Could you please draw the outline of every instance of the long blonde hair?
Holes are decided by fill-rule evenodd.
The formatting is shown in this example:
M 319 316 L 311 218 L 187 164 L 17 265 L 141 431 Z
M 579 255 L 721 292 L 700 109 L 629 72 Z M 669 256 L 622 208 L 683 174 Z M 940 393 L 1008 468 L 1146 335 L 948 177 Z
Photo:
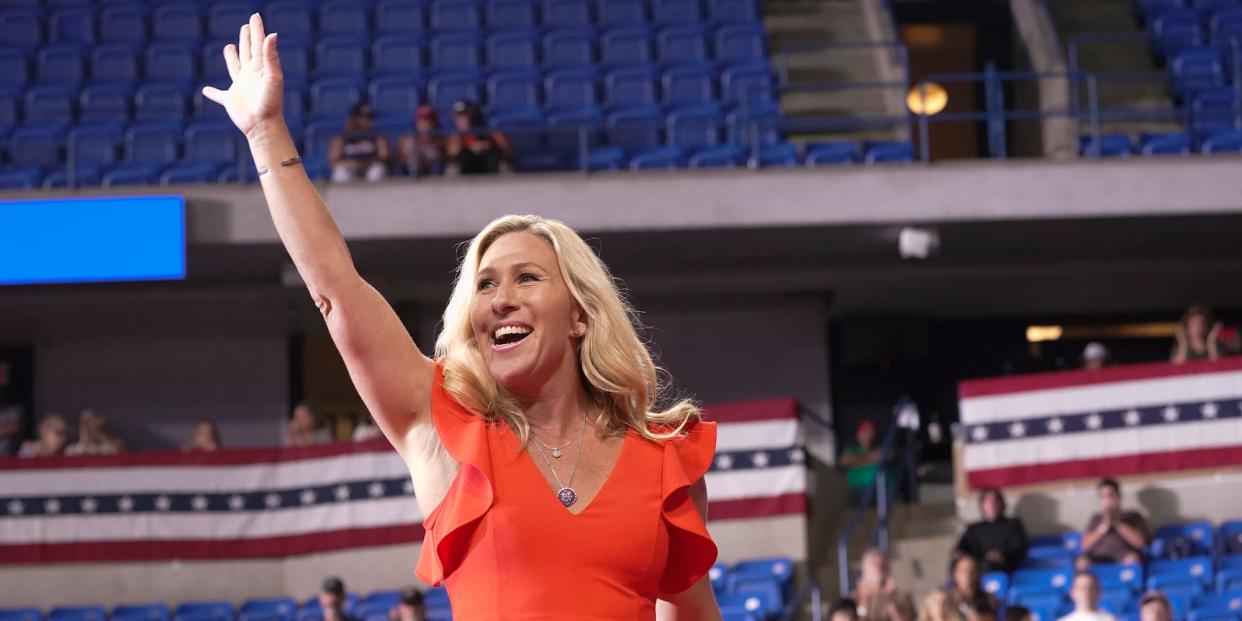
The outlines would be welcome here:
M 545 240 L 556 253 L 559 270 L 573 299 L 582 310 L 588 329 L 578 345 L 579 374 L 591 407 L 599 414 L 595 422 L 614 434 L 631 428 L 651 440 L 667 439 L 679 435 L 688 423 L 701 417 L 700 409 L 691 401 L 683 398 L 664 410 L 655 409 L 666 383 L 648 348 L 638 334 L 640 322 L 605 265 L 578 234 L 562 222 L 533 215 L 507 215 L 493 221 L 471 240 L 458 270 L 456 282 L 443 316 L 443 327 L 436 341 L 435 355 L 444 368 L 444 388 L 462 405 L 491 421 L 504 421 L 516 432 L 524 445 L 529 439 L 529 423 L 518 402 L 490 374 L 479 351 L 471 322 L 471 304 L 475 294 L 474 281 L 483 255 L 498 238 L 509 233 L 526 232 Z M 662 429 L 651 430 L 650 423 Z

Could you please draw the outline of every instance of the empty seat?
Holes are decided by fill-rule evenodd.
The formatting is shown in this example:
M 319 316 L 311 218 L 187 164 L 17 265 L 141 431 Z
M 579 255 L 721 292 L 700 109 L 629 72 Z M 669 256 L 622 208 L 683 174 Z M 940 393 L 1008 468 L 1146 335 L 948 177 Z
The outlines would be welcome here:
M 347 114 L 353 106 L 363 100 L 360 85 L 355 78 L 341 76 L 322 78 L 318 79 L 312 83 L 310 91 L 310 115 L 315 116 L 337 116 Z
M 125 605 L 114 608 L 112 612 L 111 621 L 169 621 L 170 613 L 167 605 L 160 603 L 141 605 Z
M 369 102 L 378 116 L 400 116 L 407 120 L 413 118 L 416 111 L 421 102 L 421 90 L 422 86 L 419 80 L 411 76 L 380 76 L 373 79 L 368 86 L 368 94 Z
M 739 575 L 750 574 L 761 574 L 773 577 L 783 586 L 792 582 L 794 566 L 793 559 L 787 556 L 775 556 L 771 557 L 749 559 L 738 562 L 733 568 L 732 573 Z
M 526 108 L 494 111 L 488 115 L 488 122 L 490 127 L 505 133 L 519 158 L 528 155 L 541 152 L 546 148 L 544 132 L 544 118 L 540 111 L 534 108 Z
M 914 151 L 912 143 L 901 141 L 870 141 L 864 144 L 864 161 L 869 164 L 878 163 L 909 163 L 914 161 Z
M 585 161 L 578 162 L 578 166 L 592 172 L 600 172 L 617 171 L 621 169 L 624 158 L 624 154 L 619 148 L 608 146 L 592 148 L 586 155 Z
M 773 101 L 768 101 L 734 109 L 726 115 L 726 121 L 729 137 L 729 141 L 748 145 L 765 144 L 782 141 L 779 106 Z
M 673 67 L 663 73 L 662 78 L 663 99 L 666 106 L 676 106 L 711 102 L 715 100 L 714 83 L 713 77 L 714 71 L 710 65 L 700 64 Z
M 425 25 L 423 10 L 421 3 L 416 0 L 382 0 L 373 7 L 373 20 L 375 30 L 382 32 L 405 33 L 420 33 L 424 31 Z
M 319 7 L 318 16 L 319 31 L 323 34 L 330 35 L 364 35 L 369 31 L 366 9 L 362 3 L 351 0 L 327 0 Z
M 661 63 L 669 64 L 696 63 L 708 59 L 706 36 L 706 32 L 701 26 L 693 25 L 666 27 L 658 32 L 656 40 L 657 56 Z
M 125 122 L 129 119 L 132 89 L 128 84 L 120 83 L 104 83 L 102 84 L 90 84 L 83 88 L 79 96 L 79 121 L 84 122 Z
M 1156 48 L 1163 56 L 1171 58 L 1181 51 L 1199 45 L 1201 41 L 1200 27 L 1198 17 L 1193 11 L 1187 10 L 1164 11 L 1154 19 L 1151 25 L 1151 30 L 1156 42 Z
M 1146 156 L 1173 155 L 1188 155 L 1192 152 L 1190 135 L 1184 132 L 1170 132 L 1172 133 L 1144 134 L 1140 137 L 1141 153 Z
M 290 598 L 276 598 L 272 599 L 251 600 L 244 603 L 239 611 L 239 621 L 246 621 L 251 617 L 267 619 L 278 618 L 288 621 L 292 621 L 294 613 L 297 608 L 296 602 Z
M 647 105 L 616 110 L 607 117 L 605 131 L 608 143 L 621 148 L 628 156 L 661 145 L 664 121 L 664 115 L 658 106 Z
M 1090 567 L 1089 571 L 1097 576 L 1101 589 L 1106 591 L 1112 589 L 1122 588 L 1133 593 L 1138 593 L 1143 588 L 1143 569 L 1141 565 L 1135 564 L 1095 564 Z
M 501 70 L 525 68 L 534 68 L 538 66 L 537 48 L 539 39 L 537 31 L 533 30 L 507 31 L 494 34 L 488 37 L 486 43 L 486 55 L 488 67 L 492 70 Z
M 1126 157 L 1133 154 L 1133 146 L 1128 135 L 1120 133 L 1106 133 L 1100 135 L 1098 140 L 1088 136 L 1080 137 L 1080 155 L 1088 157 Z
M 530 109 L 537 109 L 540 105 L 541 78 L 538 70 L 528 69 L 514 69 L 493 74 L 487 81 L 487 100 L 491 111 L 500 111 Z
M 1233 87 L 1221 86 L 1215 88 L 1207 89 L 1193 93 L 1191 97 L 1191 127 L 1196 137 L 1201 141 L 1203 137 L 1234 128 L 1236 120 L 1237 94 Z
M 774 100 L 773 81 L 769 65 L 765 62 L 736 65 L 725 68 L 721 74 L 721 95 L 724 102 L 729 105 L 736 105 L 743 102 L 752 103 Z
M 333 138 L 341 133 L 345 121 L 344 117 L 324 117 L 308 123 L 303 133 L 304 143 L 304 157 L 326 157 L 329 146 Z
M 76 94 L 73 88 L 62 85 L 35 85 L 26 90 L 24 104 L 25 118 L 26 123 L 35 123 L 56 122 L 67 123 L 72 121 L 74 117 L 74 107 L 72 102 Z
M 0 189 L 11 190 L 29 190 L 39 187 L 42 176 L 40 166 L 18 166 L 0 168 Z M 31 618 L 35 621 L 43 618 L 39 615 Z
M 485 11 L 487 28 L 501 30 L 526 29 L 535 28 L 538 24 L 535 12 L 535 6 L 533 0 L 488 0 Z
M 709 17 L 713 22 L 722 23 L 750 23 L 759 21 L 759 12 L 755 0 L 708 0 Z
M 1151 546 L 1151 553 L 1154 558 L 1184 558 L 1190 556 L 1212 555 L 1215 551 L 1212 524 L 1206 521 L 1191 522 L 1164 526 L 1157 529 L 1152 539 Z
M 1160 588 L 1160 582 L 1185 580 L 1197 582 L 1201 587 L 1209 587 L 1213 581 L 1213 563 L 1211 557 L 1207 556 L 1169 560 L 1155 560 L 1150 562 L 1147 567 L 1148 581 L 1148 588 Z
M 647 21 L 646 6 L 643 0 L 596 0 L 595 8 L 597 21 L 600 26 L 606 28 L 610 27 L 643 25 Z
M 18 165 L 49 167 L 61 162 L 61 147 L 64 143 L 65 131 L 65 123 L 33 123 L 16 128 L 9 137 L 9 162 Z
M 106 621 L 107 617 L 105 609 L 101 606 L 78 606 L 76 607 L 59 607 L 51 609 L 46 617 L 47 621 Z
M 284 94 L 284 113 L 286 120 L 295 119 L 300 119 L 304 112 L 308 111 L 307 98 L 307 93 L 301 89 L 286 86 Z M 223 106 L 210 102 L 218 109 L 223 110 Z M 226 113 L 223 118 L 228 118 Z
M 746 164 L 746 157 L 745 150 L 738 144 L 724 144 L 700 150 L 689 158 L 688 165 L 692 168 L 734 168 Z
M 542 6 L 542 23 L 545 27 L 554 28 L 566 28 L 590 26 L 593 22 L 589 0 L 544 0 Z
M 304 86 L 311 75 L 311 50 L 305 40 L 298 38 L 280 36 L 277 41 L 277 47 L 286 86 Z M 222 54 L 218 54 L 214 60 L 210 61 L 211 65 L 227 68 Z M 207 71 L 208 65 L 207 55 L 204 51 L 203 65 L 205 77 L 210 76 L 212 72 Z M 224 82 L 226 87 L 229 82 Z
M 311 13 L 306 4 L 298 0 L 277 0 L 266 5 L 263 11 L 265 26 L 269 32 L 280 32 L 280 40 L 290 37 L 301 39 L 309 39 L 313 34 L 313 26 Z
M 548 151 L 518 153 L 515 158 L 514 169 L 519 172 L 551 172 L 565 170 L 566 167 L 562 159 L 558 154 Z M 448 618 L 442 614 L 442 618 Z
M 138 53 L 136 48 L 130 44 L 114 43 L 94 46 L 90 51 L 89 62 L 89 71 L 90 79 L 95 82 L 112 82 L 133 83 L 138 80 Z M 221 56 L 220 62 L 224 63 Z
M 96 41 L 95 20 L 95 12 L 88 6 L 58 8 L 53 10 L 47 16 L 47 25 L 48 41 L 52 43 L 61 43 L 87 45 L 92 44 Z
M 757 611 L 761 616 L 769 618 L 779 615 L 784 605 L 782 583 L 768 571 L 739 570 L 735 568 L 726 579 L 725 594 L 736 593 L 759 597 L 762 603 Z M 795 166 L 799 163 L 797 149 L 788 143 L 778 143 L 764 146 L 759 153 L 752 156 L 752 160 L 760 167 Z
M 103 42 L 137 44 L 143 43 L 146 39 L 146 19 L 141 5 L 135 4 L 116 4 L 101 7 L 97 19 L 99 40 Z
M 221 82 L 227 85 L 229 77 L 222 50 L 230 42 L 222 40 L 214 40 L 203 44 L 199 56 L 199 65 L 201 69 L 201 78 L 209 82 Z M 287 56 L 285 48 L 279 50 L 282 72 L 286 77 L 288 70 L 286 66 Z M 303 52 L 300 69 L 303 73 L 300 79 L 304 79 L 305 61 Z
M 32 48 L 39 45 L 42 41 L 42 26 L 37 9 L 30 7 L 14 7 L 0 9 L 0 40 L 6 46 L 25 48 Z
M 42 83 L 52 83 L 75 84 L 83 82 L 85 72 L 83 66 L 81 48 L 74 45 L 53 45 L 40 48 L 35 57 L 35 68 L 37 80 Z
M 174 610 L 174 621 L 233 621 L 233 606 L 227 601 L 206 601 L 204 602 L 191 602 L 183 603 Z
M 182 160 L 186 162 L 201 162 L 219 164 L 237 161 L 238 141 L 240 135 L 231 123 L 219 121 L 208 121 L 190 124 L 186 129 L 184 135 L 184 154 Z
M 124 165 L 114 168 L 103 174 L 99 185 L 106 188 L 115 187 L 150 185 L 158 182 L 159 165 L 146 163 Z
M 213 183 L 217 181 L 221 167 L 220 163 L 206 162 L 194 162 L 181 164 L 169 167 L 159 176 L 158 182 L 162 185 L 172 185 L 194 183 Z
M 567 161 L 580 162 L 579 154 L 599 144 L 602 120 L 597 109 L 588 107 L 555 112 L 548 115 L 547 124 L 548 129 L 547 142 L 549 147 Z
M 21 86 L 29 82 L 30 72 L 26 54 L 16 48 L 0 48 L 0 85 Z
M 810 166 L 854 164 L 858 161 L 858 154 L 856 146 L 852 141 L 836 141 L 838 142 L 812 143 L 807 145 L 805 163 Z M 990 574 L 983 579 L 983 584 L 986 590 L 999 598 L 1003 598 L 1008 584 L 1008 575 L 998 571 L 995 575 Z M 993 588 L 991 584 L 999 585 Z
M 185 100 L 184 89 L 178 84 L 157 83 L 140 85 L 136 91 L 134 99 L 134 118 L 138 121 L 181 121 L 185 116 Z
M 655 104 L 659 102 L 656 85 L 658 80 L 656 71 L 651 66 L 632 66 L 615 69 L 606 74 L 604 82 L 604 99 L 607 106 L 614 108 L 641 106 Z
M 336 36 L 322 38 L 315 46 L 315 60 L 316 74 L 320 76 L 332 76 L 336 75 L 355 76 L 361 76 L 365 74 L 367 65 L 365 48 L 359 39 L 346 36 Z
M 431 6 L 429 12 L 429 19 L 432 30 L 477 30 L 482 26 L 478 6 L 473 0 L 436 0 Z
M 21 94 L 17 88 L 0 86 L 0 138 L 7 132 L 8 128 L 18 123 Z
M 705 103 L 677 108 L 669 113 L 666 120 L 667 136 L 667 143 L 687 151 L 693 151 L 718 144 L 721 125 L 721 112 L 715 104 Z
M 610 29 L 601 34 L 600 41 L 600 62 L 607 66 L 630 65 L 640 65 L 650 63 L 653 59 L 651 33 L 647 26 L 634 26 Z
M 202 35 L 203 28 L 198 6 L 189 2 L 168 2 L 154 6 L 151 12 L 151 24 L 152 34 L 155 39 L 162 40 L 188 42 L 197 41 Z
M 196 60 L 199 50 L 191 47 L 191 43 L 167 41 L 150 43 L 147 47 L 144 56 L 144 74 L 146 80 L 180 84 L 187 88 L 193 82 L 197 72 L 196 65 Z
M 74 187 L 90 187 L 99 185 L 102 171 L 98 165 L 77 165 L 71 169 L 67 166 L 57 166 L 47 170 L 43 176 L 42 187 L 46 189 L 56 189 Z
M 702 7 L 699 0 L 652 0 L 652 16 L 654 23 L 659 25 L 696 24 L 702 21 L 703 17 Z
M 141 123 L 130 126 L 124 136 L 125 162 L 130 163 L 153 164 L 159 166 L 170 164 L 178 160 L 182 133 L 180 124 L 172 122 Z
M 221 2 L 213 2 L 209 5 L 207 13 L 207 32 L 209 37 L 224 39 L 230 39 L 236 43 L 240 27 L 248 23 L 250 15 L 255 11 L 255 7 L 252 3 L 243 1 L 227 1 Z M 273 32 L 280 32 L 284 36 L 286 32 L 274 30 L 272 25 L 265 23 L 265 26 Z
M 440 35 L 433 38 L 429 46 L 430 66 L 433 71 L 447 71 L 476 70 L 482 66 L 482 57 L 478 38 L 472 33 L 460 32 Z
M 479 76 L 476 72 L 452 72 L 436 74 L 428 81 L 428 87 L 427 96 L 428 102 L 443 114 L 449 112 L 456 101 L 465 101 L 477 103 L 481 103 L 483 90 Z
M 550 72 L 545 79 L 545 103 L 550 109 L 559 110 L 597 106 L 598 98 L 596 81 L 597 75 L 593 69 L 585 68 L 574 68 Z
M 766 61 L 766 40 L 762 27 L 757 24 L 730 24 L 719 27 L 714 36 L 714 59 L 723 64 L 730 64 L 743 62 Z
M 410 34 L 390 34 L 378 38 L 372 45 L 371 51 L 372 63 L 372 73 L 377 75 L 388 74 L 411 74 L 419 72 L 423 64 L 422 59 L 421 42 L 417 35 Z
M 686 162 L 685 152 L 680 148 L 673 146 L 658 146 L 638 154 L 631 158 L 629 165 L 631 170 L 671 170 L 684 167 Z M 727 606 L 722 605 L 722 610 Z
M 1242 38 L 1242 6 L 1236 6 L 1218 11 L 1210 18 L 1210 29 L 1212 43 L 1220 49 L 1228 49 L 1233 39 Z
M 1177 53 L 1171 64 L 1173 93 L 1179 97 L 1185 97 L 1199 91 L 1209 89 L 1223 84 L 1223 63 L 1220 51 L 1213 48 L 1191 48 Z
M 594 64 L 594 31 L 588 28 L 575 28 L 554 30 L 546 33 L 543 38 L 543 60 L 546 67 L 557 68 L 584 66 Z

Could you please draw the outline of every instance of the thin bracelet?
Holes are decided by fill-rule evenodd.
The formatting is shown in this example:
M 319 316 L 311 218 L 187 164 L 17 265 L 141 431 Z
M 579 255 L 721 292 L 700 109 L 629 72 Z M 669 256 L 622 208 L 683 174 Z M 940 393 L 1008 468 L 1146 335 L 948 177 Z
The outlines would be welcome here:
M 302 157 L 294 155 L 296 156 L 280 161 L 280 165 L 283 167 L 290 166 L 294 164 L 298 163 L 302 161 Z M 261 176 L 269 172 L 269 168 L 265 167 L 257 170 L 257 176 Z

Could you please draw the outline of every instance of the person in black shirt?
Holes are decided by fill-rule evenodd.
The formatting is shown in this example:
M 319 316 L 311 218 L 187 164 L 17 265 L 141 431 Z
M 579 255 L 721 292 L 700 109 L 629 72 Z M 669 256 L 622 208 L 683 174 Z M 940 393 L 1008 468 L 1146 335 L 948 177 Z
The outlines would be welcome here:
M 350 613 L 345 611 L 347 596 L 346 589 L 342 579 L 335 576 L 330 576 L 323 581 L 318 598 L 324 621 L 360 621 L 357 617 Z
M 982 572 L 1001 571 L 1010 572 L 1017 568 L 1028 550 L 1028 539 L 1023 523 L 1018 519 L 1005 516 L 1006 503 L 1001 490 L 987 487 L 980 492 L 980 508 L 983 519 L 968 526 L 960 539 L 954 552 L 954 557 L 968 555 L 979 561 Z
M 472 175 L 477 174 L 491 174 L 511 170 L 511 162 L 514 155 L 511 143 L 503 132 L 488 129 L 485 117 L 480 107 L 472 102 L 459 101 L 454 104 L 453 115 L 456 132 L 447 138 L 445 149 L 449 163 L 448 174 Z

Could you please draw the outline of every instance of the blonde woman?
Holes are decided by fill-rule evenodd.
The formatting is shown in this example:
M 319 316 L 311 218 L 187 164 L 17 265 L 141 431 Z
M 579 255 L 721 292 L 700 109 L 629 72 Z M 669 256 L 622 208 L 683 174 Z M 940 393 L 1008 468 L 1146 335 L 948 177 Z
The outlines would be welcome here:
M 699 410 L 686 400 L 659 411 L 657 369 L 639 337 L 631 314 L 607 270 L 578 235 L 561 223 L 530 216 L 500 218 L 487 226 L 470 244 L 446 310 L 434 360 L 422 355 L 389 305 L 356 271 L 341 234 L 301 166 L 281 111 L 283 84 L 274 34 L 266 35 L 257 13 L 241 31 L 238 45 L 224 48 L 232 85 L 226 92 L 207 87 L 203 94 L 222 105 L 247 138 L 276 229 L 322 315 L 368 410 L 408 465 L 427 532 L 416 572 L 425 582 L 447 585 L 456 619 L 720 619 L 706 574 L 718 552 L 705 527 L 706 493 L 703 479 L 715 449 L 715 425 L 699 421 Z

